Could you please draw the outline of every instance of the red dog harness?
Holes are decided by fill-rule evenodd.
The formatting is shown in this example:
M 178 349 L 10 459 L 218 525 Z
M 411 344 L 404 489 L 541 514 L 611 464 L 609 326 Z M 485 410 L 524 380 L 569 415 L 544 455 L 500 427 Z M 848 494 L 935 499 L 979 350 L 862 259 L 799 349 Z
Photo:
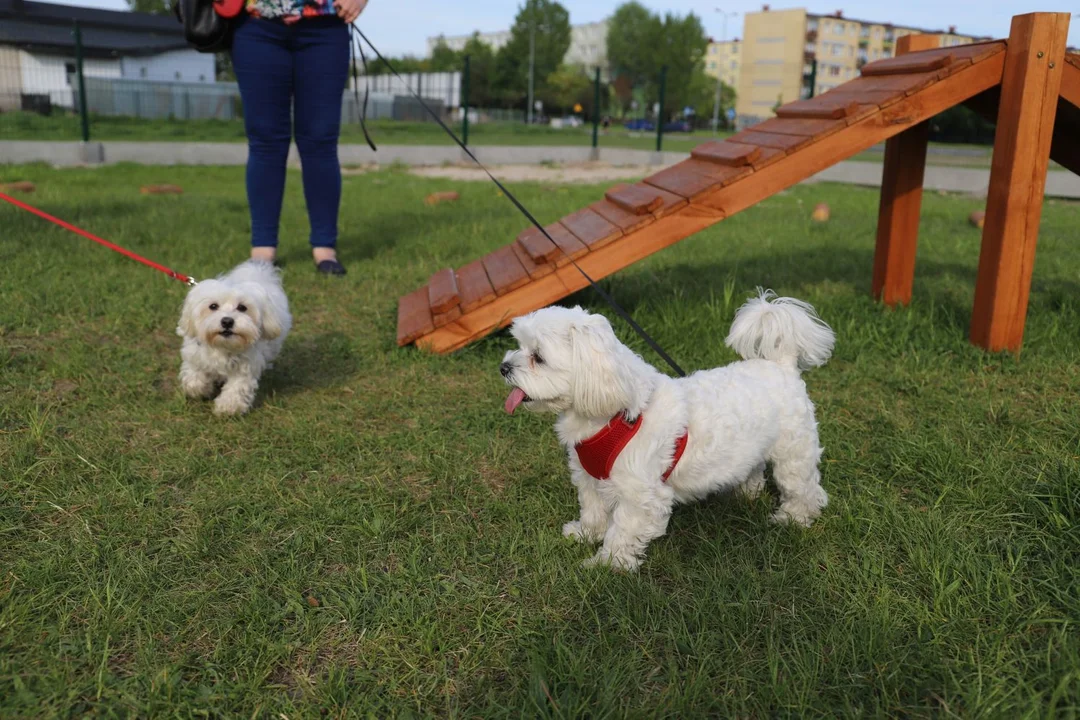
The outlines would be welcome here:
M 616 460 L 622 451 L 637 433 L 640 428 L 643 416 L 639 415 L 632 425 L 627 422 L 624 414 L 620 413 L 611 419 L 609 423 L 593 436 L 575 445 L 575 449 L 583 469 L 591 476 L 598 480 L 607 479 Z M 688 439 L 688 431 L 675 440 L 674 456 L 670 465 L 661 477 L 665 483 L 678 463 L 685 449 Z

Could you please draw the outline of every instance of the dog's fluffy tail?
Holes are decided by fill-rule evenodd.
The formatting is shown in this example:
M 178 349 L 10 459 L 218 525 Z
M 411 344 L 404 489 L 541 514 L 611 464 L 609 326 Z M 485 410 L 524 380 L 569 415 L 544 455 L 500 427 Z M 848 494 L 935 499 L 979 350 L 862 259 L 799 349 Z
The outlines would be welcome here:
M 819 318 L 810 304 L 793 298 L 779 297 L 772 291 L 759 289 L 757 297 L 750 300 L 737 311 L 726 344 L 745 359 L 764 359 L 801 370 L 824 365 L 831 356 L 835 341 L 835 335 L 831 328 Z

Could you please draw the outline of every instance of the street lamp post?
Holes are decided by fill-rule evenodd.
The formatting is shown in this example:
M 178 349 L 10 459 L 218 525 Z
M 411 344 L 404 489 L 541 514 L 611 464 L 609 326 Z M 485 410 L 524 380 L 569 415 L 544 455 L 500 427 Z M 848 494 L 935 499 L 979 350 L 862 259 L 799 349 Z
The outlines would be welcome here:
M 717 68 L 717 82 L 713 116 L 712 122 L 714 133 L 718 131 L 719 125 L 719 120 L 722 92 L 722 65 L 718 63 Z M 721 43 L 727 42 L 727 23 L 728 17 L 733 17 L 739 14 L 736 12 L 726 12 L 719 8 L 713 10 L 721 15 L 723 22 L 723 31 Z
M 534 86 L 535 44 L 535 6 L 530 11 L 530 48 L 529 61 L 528 84 L 528 101 L 527 116 L 529 125 L 533 124 Z

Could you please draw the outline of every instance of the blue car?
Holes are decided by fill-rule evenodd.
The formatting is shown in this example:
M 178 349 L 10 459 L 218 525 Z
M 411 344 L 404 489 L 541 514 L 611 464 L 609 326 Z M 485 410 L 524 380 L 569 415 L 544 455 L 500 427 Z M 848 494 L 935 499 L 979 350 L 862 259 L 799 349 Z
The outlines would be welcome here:
M 633 131 L 650 131 L 655 130 L 655 125 L 650 121 L 646 119 L 634 119 L 625 123 L 626 129 Z

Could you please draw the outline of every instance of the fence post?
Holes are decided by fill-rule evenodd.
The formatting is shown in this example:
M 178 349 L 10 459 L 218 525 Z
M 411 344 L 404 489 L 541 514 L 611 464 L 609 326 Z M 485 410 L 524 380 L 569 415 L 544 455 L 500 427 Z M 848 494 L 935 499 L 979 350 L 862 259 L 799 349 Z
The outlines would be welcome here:
M 666 80 L 668 68 L 665 64 L 661 70 L 659 89 L 659 97 L 657 119 L 657 130 L 656 153 L 662 152 L 662 146 L 664 109 L 666 86 Z
M 79 99 L 79 109 L 81 120 L 81 125 L 82 139 L 84 143 L 88 143 L 90 139 L 89 121 L 88 116 L 84 75 L 82 33 L 78 21 L 74 21 L 74 34 L 76 58 L 76 69 Z
M 600 69 L 598 66 L 595 71 L 593 121 L 592 136 L 593 160 L 598 160 L 598 131 L 600 119 Z
M 463 125 L 462 129 L 463 139 L 463 144 L 468 145 L 468 122 L 470 71 L 470 56 L 465 54 L 462 81 L 462 100 L 461 102 L 463 114 Z

